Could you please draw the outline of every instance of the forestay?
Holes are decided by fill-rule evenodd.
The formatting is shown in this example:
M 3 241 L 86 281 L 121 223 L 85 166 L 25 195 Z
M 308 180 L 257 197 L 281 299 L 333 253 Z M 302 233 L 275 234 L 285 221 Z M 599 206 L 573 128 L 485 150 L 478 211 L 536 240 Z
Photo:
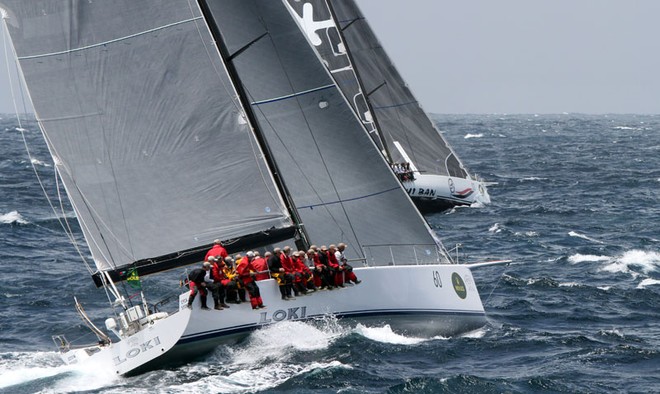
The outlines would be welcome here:
M 9 29 L 39 121 L 98 268 L 104 270 L 125 266 L 135 261 L 208 245 L 216 238 L 225 239 L 293 225 L 252 133 L 235 101 L 235 93 L 196 3 L 185 0 L 124 0 L 102 1 L 0 0 L 9 13 Z
M 415 263 L 413 244 L 425 245 L 424 251 L 435 258 L 436 243 L 424 220 L 415 208 L 310 45 L 283 1 L 261 0 L 217 0 L 208 2 L 216 24 L 229 51 L 258 122 L 258 127 L 264 134 L 312 243 L 320 245 L 343 241 L 349 244 L 349 257 L 364 257 L 363 250 L 370 249 L 368 258 L 381 264 L 393 261 Z M 377 249 L 374 245 L 394 245 Z

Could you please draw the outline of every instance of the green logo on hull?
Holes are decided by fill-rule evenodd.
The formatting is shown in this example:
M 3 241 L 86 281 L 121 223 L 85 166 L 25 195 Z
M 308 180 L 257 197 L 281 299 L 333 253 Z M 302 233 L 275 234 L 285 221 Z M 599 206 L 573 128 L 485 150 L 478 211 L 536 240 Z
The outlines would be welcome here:
M 452 283 L 455 290 L 457 294 L 461 299 L 465 299 L 467 295 L 467 290 L 464 282 L 460 275 L 456 273 L 452 273 Z

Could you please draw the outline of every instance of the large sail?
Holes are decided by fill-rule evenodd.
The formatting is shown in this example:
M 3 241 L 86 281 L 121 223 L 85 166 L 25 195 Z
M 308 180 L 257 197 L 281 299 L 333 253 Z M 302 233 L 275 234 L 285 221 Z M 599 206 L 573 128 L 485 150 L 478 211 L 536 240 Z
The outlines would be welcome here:
M 258 127 L 264 134 L 311 241 L 319 245 L 340 242 L 348 243 L 351 257 L 364 257 L 377 262 L 404 262 L 402 254 L 407 253 L 407 263 L 415 262 L 413 245 L 425 245 L 427 254 L 436 244 L 425 221 L 417 211 L 331 77 L 316 55 L 283 1 L 263 0 L 208 0 L 208 4 L 231 58 L 258 122 Z
M 365 96 L 360 81 L 354 68 L 345 43 L 338 28 L 327 0 L 286 0 L 293 16 L 298 22 L 301 28 L 306 32 L 309 42 L 319 54 L 324 64 L 343 93 L 355 111 L 358 117 L 374 141 L 388 159 L 390 155 L 386 144 L 381 138 L 376 121 L 372 114 L 372 109 Z
M 458 158 L 422 108 L 389 58 L 357 6 L 354 0 L 327 0 L 331 6 L 350 52 L 355 67 L 375 114 L 381 134 L 387 145 L 392 146 L 395 141 L 400 144 L 420 172 L 468 178 L 469 176 Z M 393 163 L 407 161 L 396 148 L 390 148 Z M 337 39 L 340 35 L 330 35 L 330 39 Z
M 236 94 L 197 4 L 186 0 L 124 0 L 100 1 L 0 0 L 0 6 L 8 11 L 9 30 L 37 116 L 98 268 L 102 271 L 120 268 L 136 261 L 164 256 L 176 259 L 192 250 L 201 250 L 217 238 L 225 239 L 291 228 L 292 222 L 253 134 L 236 99 Z

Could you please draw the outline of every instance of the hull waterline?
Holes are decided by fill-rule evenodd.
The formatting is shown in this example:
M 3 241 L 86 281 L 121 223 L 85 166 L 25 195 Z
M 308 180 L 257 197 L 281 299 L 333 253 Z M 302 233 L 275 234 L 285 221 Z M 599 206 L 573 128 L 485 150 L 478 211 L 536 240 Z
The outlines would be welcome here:
M 477 329 L 486 324 L 486 316 L 470 269 L 461 265 L 416 265 L 355 268 L 354 272 L 363 282 L 357 285 L 347 283 L 344 288 L 311 292 L 305 296 L 299 296 L 292 300 L 282 300 L 276 282 L 271 279 L 258 282 L 266 308 L 253 310 L 248 301 L 223 310 L 201 310 L 199 300 L 195 300 L 192 310 L 187 308 L 188 292 L 180 294 L 178 311 L 154 325 L 162 335 L 168 335 L 167 341 L 175 343 L 169 350 L 139 363 L 140 352 L 131 349 L 141 345 L 131 336 L 108 348 L 103 348 L 91 357 L 117 370 L 118 374 L 131 375 L 154 369 L 180 364 L 202 356 L 219 345 L 236 343 L 257 329 L 284 321 L 309 321 L 334 316 L 344 325 L 362 324 L 368 326 L 378 326 L 389 325 L 394 332 L 405 335 L 426 338 L 454 336 Z M 173 325 L 179 328 L 182 324 L 186 326 L 178 332 L 167 333 Z M 168 323 L 171 318 L 183 322 L 176 325 Z M 121 352 L 111 348 L 123 343 Z M 133 347 L 126 346 L 126 341 L 131 341 Z M 117 361 L 121 361 L 122 369 L 118 368 Z M 130 357 L 132 365 L 125 364 Z M 213 303 L 209 296 L 209 307 Z M 115 354 L 123 355 L 119 360 Z

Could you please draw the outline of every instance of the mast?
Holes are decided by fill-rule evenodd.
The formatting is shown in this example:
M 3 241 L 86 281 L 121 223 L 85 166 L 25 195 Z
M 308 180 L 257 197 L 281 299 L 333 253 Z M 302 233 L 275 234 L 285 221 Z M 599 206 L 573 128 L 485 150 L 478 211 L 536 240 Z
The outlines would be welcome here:
M 344 45 L 345 50 L 359 86 L 375 124 L 376 130 L 379 135 L 385 151 L 388 163 L 393 164 L 391 155 L 386 138 L 383 134 L 377 117 L 370 100 L 369 97 L 359 73 L 355 67 L 355 63 L 349 46 L 344 36 L 342 27 L 341 29 L 338 19 L 334 10 L 333 6 L 329 0 L 324 0 L 328 8 L 337 28 L 337 31 Z M 346 26 L 347 28 L 350 24 Z
M 257 39 L 236 52 L 234 55 L 230 54 L 219 27 L 215 21 L 206 0 L 198 0 L 198 4 L 216 45 L 231 81 L 238 94 L 238 98 L 258 143 L 265 154 L 265 158 L 280 193 L 284 198 L 285 203 L 296 225 L 300 239 L 296 239 L 296 246 L 302 250 L 306 250 L 310 247 L 309 237 L 305 229 L 299 214 L 292 200 L 286 185 L 283 180 L 270 148 L 258 125 L 257 121 L 249 101 L 247 99 L 247 93 L 243 87 L 238 73 L 232 61 L 233 57 L 239 54 L 257 40 L 261 39 L 263 36 L 258 37 Z

